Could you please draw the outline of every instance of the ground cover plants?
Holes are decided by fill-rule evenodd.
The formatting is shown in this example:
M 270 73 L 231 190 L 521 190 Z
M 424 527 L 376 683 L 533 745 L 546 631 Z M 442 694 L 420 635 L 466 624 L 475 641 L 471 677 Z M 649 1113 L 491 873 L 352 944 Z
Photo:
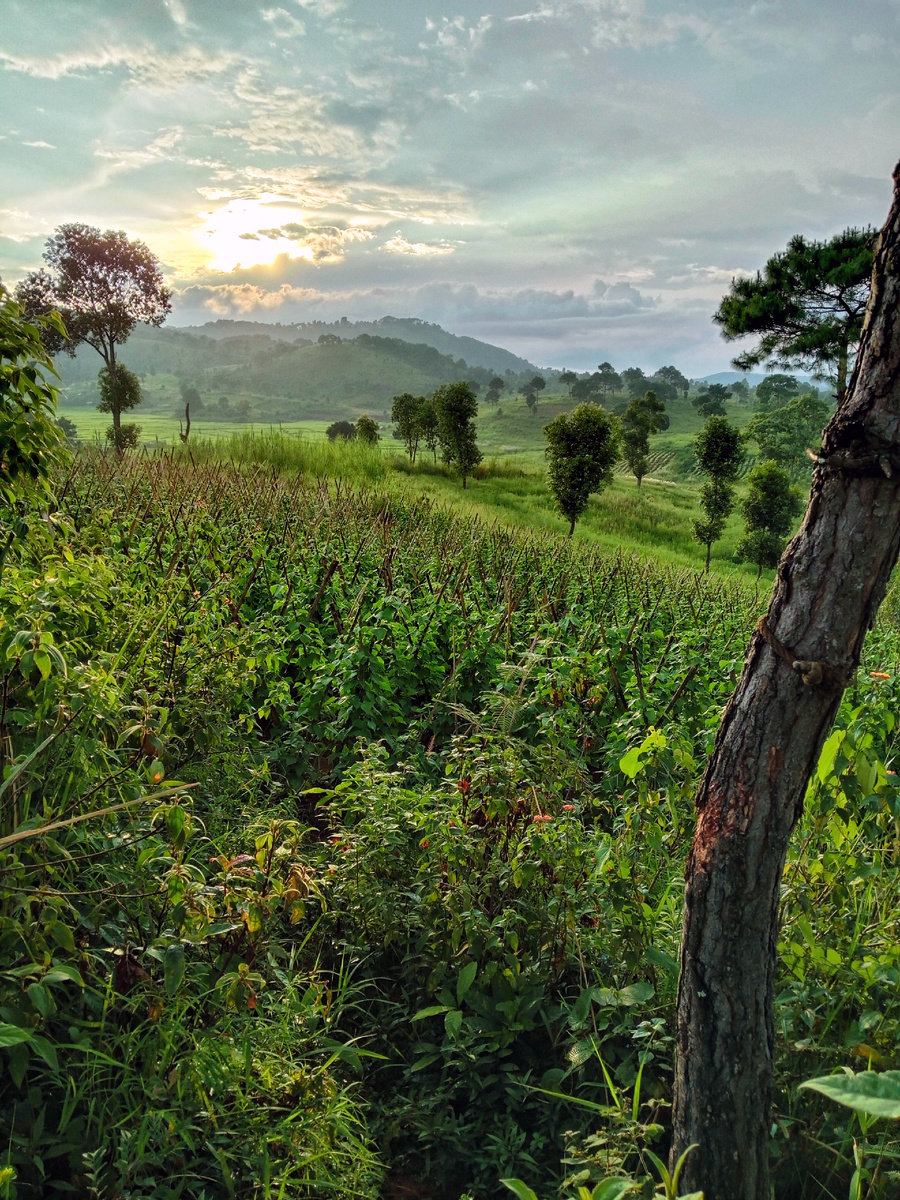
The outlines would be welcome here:
M 501 1194 L 500 1178 L 523 1178 L 540 1196 L 573 1196 L 608 1175 L 630 1173 L 649 1195 L 652 1151 L 665 1158 L 682 873 L 696 781 L 764 598 L 751 586 L 472 520 L 366 477 L 325 480 L 292 460 L 233 463 L 205 454 L 116 456 L 85 450 L 54 479 L 57 512 L 14 543 L 3 566 L 0 827 L 0 1092 L 0 1186 L 9 1197 L 407 1196 L 487 1199 Z M 845 1196 L 855 1172 L 864 1196 L 887 1197 L 896 1186 L 891 1131 L 796 1086 L 841 1064 L 889 1065 L 897 1049 L 900 952 L 893 879 L 900 846 L 900 795 L 892 772 L 898 691 L 896 606 L 889 600 L 811 787 L 805 820 L 786 873 L 778 1007 L 779 1092 L 772 1148 L 779 1197 Z

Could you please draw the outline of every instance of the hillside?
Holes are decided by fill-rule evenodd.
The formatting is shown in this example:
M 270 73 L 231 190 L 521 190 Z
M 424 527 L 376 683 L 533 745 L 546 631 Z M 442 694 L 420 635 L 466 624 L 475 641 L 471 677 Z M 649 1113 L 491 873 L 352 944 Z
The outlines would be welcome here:
M 345 319 L 333 322 L 316 321 L 286 325 L 249 321 L 218 320 L 200 326 L 184 327 L 184 332 L 216 340 L 230 339 L 238 335 L 264 335 L 278 341 L 296 342 L 298 336 L 314 342 L 323 334 L 334 334 L 346 340 L 365 335 L 384 337 L 431 346 L 442 354 L 464 359 L 470 366 L 482 367 L 493 372 L 534 372 L 537 368 L 530 362 L 504 349 L 471 337 L 452 334 L 439 325 L 415 318 L 385 317 L 371 321 L 350 322 Z

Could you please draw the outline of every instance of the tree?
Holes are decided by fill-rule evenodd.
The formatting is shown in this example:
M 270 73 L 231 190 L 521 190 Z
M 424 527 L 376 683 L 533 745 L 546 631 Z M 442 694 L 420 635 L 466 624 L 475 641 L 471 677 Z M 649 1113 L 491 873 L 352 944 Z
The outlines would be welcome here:
M 326 437 L 330 442 L 334 442 L 338 440 L 349 441 L 354 440 L 357 434 L 356 426 L 351 422 L 347 420 L 339 420 L 332 423 L 326 430 Z
M 143 242 L 129 239 L 123 231 L 101 230 L 81 223 L 61 225 L 47 243 L 43 257 L 50 268 L 31 273 L 17 286 L 17 297 L 31 316 L 58 310 L 63 317 L 65 332 L 45 330 L 45 343 L 50 354 L 63 349 L 72 355 L 80 344 L 90 345 L 101 357 L 112 384 L 112 399 L 122 394 L 115 383 L 118 366 L 118 351 L 139 323 L 161 327 L 172 306 L 158 260 Z M 112 407 L 114 442 L 117 451 L 123 450 L 118 434 L 121 423 L 121 408 Z
M 747 476 L 748 493 L 739 507 L 745 522 L 745 534 L 739 543 L 736 552 L 737 561 L 748 561 L 758 565 L 757 580 L 761 575 L 763 569 L 777 566 L 793 521 L 802 509 L 802 502 L 787 473 L 775 461 L 767 460 L 754 467 Z
M 79 439 L 76 424 L 68 418 L 57 414 L 55 418 L 56 423 L 66 440 L 68 444 L 74 446 L 79 444 Z
M 342 344 L 342 339 L 337 335 L 329 333 L 322 333 L 317 340 L 317 344 L 324 346 L 334 346 Z
M 500 397 L 502 392 L 505 388 L 506 384 L 504 379 L 496 375 L 488 382 L 488 389 L 485 397 L 488 402 L 496 405 L 499 404 Z
M 379 424 L 368 414 L 363 414 L 357 420 L 355 424 L 356 434 L 360 441 L 366 445 L 372 447 L 376 445 L 380 441 L 381 437 Z
M 535 375 L 529 382 L 528 386 L 533 392 L 538 393 L 542 392 L 546 387 L 546 381 L 541 375 Z
M 721 537 L 726 522 L 734 507 L 734 490 L 732 485 L 737 477 L 743 458 L 740 431 L 721 416 L 715 415 L 709 417 L 704 427 L 694 440 L 693 447 L 699 469 L 709 477 L 701 488 L 700 501 L 706 520 L 694 522 L 694 538 L 706 547 L 705 571 L 709 572 L 712 543 Z
M 822 440 L 805 519 L 779 563 L 772 601 L 750 640 L 742 676 L 725 710 L 696 799 L 698 818 L 687 866 L 677 1019 L 677 1052 L 673 1120 L 673 1157 L 699 1141 L 703 1151 L 688 1158 L 681 1181 L 685 1191 L 704 1190 L 708 1200 L 769 1200 L 769 1166 L 775 1025 L 774 1014 L 775 954 L 785 858 L 789 838 L 802 813 L 805 792 L 846 688 L 852 681 L 900 551 L 900 443 L 895 416 L 900 405 L 900 173 L 898 163 L 892 208 L 877 244 L 870 305 L 849 387 Z
M 29 321 L 21 305 L 12 300 L 0 284 L 0 527 L 5 533 L 5 549 L 0 550 L 0 564 L 18 530 L 22 531 L 21 518 L 6 526 L 9 518 L 20 503 L 50 495 L 50 475 L 54 465 L 64 457 L 61 431 L 56 418 L 57 391 L 50 378 L 57 375 L 45 346 L 50 337 L 64 337 L 65 329 L 58 315 L 52 314 Z
M 685 397 L 687 396 L 690 386 L 690 380 L 685 377 L 678 369 L 673 366 L 663 366 L 656 371 L 653 378 L 658 379 L 663 379 L 671 385 Z
M 526 405 L 532 415 L 535 415 L 537 404 L 537 397 L 535 393 L 529 385 L 524 390 L 524 397 Z
M 102 368 L 98 376 L 100 399 L 98 411 L 113 414 L 113 423 L 106 432 L 107 439 L 119 453 L 138 444 L 141 427 L 133 423 L 129 425 L 129 434 L 120 436 L 120 432 L 123 428 L 121 421 L 121 414 L 132 409 L 140 404 L 143 397 L 139 377 L 123 364 L 119 363 L 114 374 L 106 367 Z
M 630 396 L 637 396 L 643 394 L 647 389 L 647 378 L 642 369 L 635 367 L 631 367 L 621 372 L 621 380 Z
M 577 382 L 578 377 L 572 370 L 563 370 L 558 376 L 560 384 L 565 385 L 570 396 L 572 384 Z
M 439 444 L 437 413 L 432 399 L 421 398 L 417 421 L 420 436 L 426 447 L 433 455 L 433 462 L 437 463 L 437 451 Z
M 477 445 L 474 420 L 477 415 L 477 399 L 469 384 L 463 381 L 441 385 L 434 393 L 432 399 L 437 419 L 437 435 L 441 445 L 444 461 L 457 469 L 462 477 L 462 487 L 466 488 L 468 474 L 482 461 L 482 455 Z
M 121 455 L 125 450 L 136 449 L 139 444 L 142 426 L 134 422 L 120 423 L 118 428 L 113 425 L 108 426 L 105 432 L 106 439 L 116 450 Z M 181 440 L 187 440 L 183 436 Z
M 612 393 L 621 391 L 623 387 L 623 377 L 616 372 L 609 362 L 599 363 L 597 372 L 592 378 L 595 382 L 595 390 L 604 397 Z
M 590 494 L 600 492 L 610 481 L 619 452 L 618 439 L 613 420 L 602 407 L 592 404 L 580 404 L 569 414 L 561 414 L 543 429 L 547 439 L 548 481 L 557 511 L 570 521 L 569 538 L 573 535 L 576 522 L 586 508 Z
M 797 379 L 793 376 L 782 374 L 769 375 L 757 386 L 756 393 L 757 406 L 760 411 L 767 411 L 783 407 L 799 392 L 799 385 Z
M 636 479 L 639 489 L 648 469 L 649 436 L 668 428 L 669 423 L 664 404 L 659 399 L 654 391 L 650 390 L 642 397 L 632 398 L 621 419 L 623 456 Z
M 197 387 L 186 380 L 182 379 L 179 384 L 182 405 L 190 405 L 194 411 L 195 415 L 204 409 L 204 404 L 200 393 Z
M 726 411 L 724 401 L 732 396 L 731 390 L 721 383 L 703 384 L 703 388 L 691 402 L 693 407 L 705 418 L 712 416 L 725 416 Z
M 807 452 L 818 449 L 821 443 L 822 432 L 831 412 L 831 406 L 815 392 L 796 397 L 784 406 L 773 411 L 754 414 L 744 429 L 744 438 L 756 440 L 761 458 L 774 460 L 778 466 L 790 472 L 792 478 L 797 478 L 812 464 Z
M 420 434 L 419 413 L 425 398 L 413 396 L 409 391 L 393 397 L 391 412 L 391 418 L 395 425 L 393 437 L 403 442 L 411 462 L 415 462 Z
M 732 362 L 742 371 L 767 363 L 783 367 L 799 366 L 834 381 L 836 398 L 841 401 L 845 390 L 850 358 L 860 338 L 872 271 L 873 230 L 851 228 L 827 241 L 808 241 L 799 234 L 791 239 L 785 251 L 776 253 L 754 278 L 733 279 L 729 294 L 725 296 L 713 318 L 729 341 L 756 334 L 759 338 L 756 348 L 738 355 Z

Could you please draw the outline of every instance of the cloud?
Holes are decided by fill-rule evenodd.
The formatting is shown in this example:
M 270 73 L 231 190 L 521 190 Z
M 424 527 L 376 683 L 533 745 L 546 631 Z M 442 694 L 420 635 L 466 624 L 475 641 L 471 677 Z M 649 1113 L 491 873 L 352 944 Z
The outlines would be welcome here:
M 419 256 L 430 256 L 452 254 L 455 248 L 445 243 L 433 244 L 418 242 L 413 243 L 408 241 L 399 230 L 396 235 L 382 244 L 381 249 L 392 253 Z
M 346 0 L 295 0 L 301 7 L 319 17 L 326 18 L 341 10 L 344 6 Z
M 155 90 L 170 91 L 184 84 L 228 72 L 241 60 L 237 54 L 223 51 L 208 53 L 198 45 L 188 45 L 177 53 L 165 54 L 155 51 L 151 45 L 135 46 L 115 44 L 103 48 L 52 55 L 17 55 L 0 50 L 0 63 L 8 70 L 23 73 L 34 78 L 57 80 L 65 77 L 108 72 L 123 68 L 134 83 Z
M 308 227 L 301 224 L 290 223 L 269 229 L 259 229 L 253 237 L 274 240 L 287 239 L 296 242 L 314 263 L 338 262 L 343 256 L 345 248 L 350 244 L 367 241 L 375 237 L 373 231 L 358 227 L 349 227 L 341 228 L 333 226 Z M 241 234 L 245 238 L 249 235 Z
M 32 141 L 23 141 L 23 145 L 30 147 L 37 148 L 56 149 L 56 146 L 52 145 L 52 144 L 42 140 L 36 140 Z
M 291 15 L 283 8 L 262 9 L 261 14 L 264 20 L 271 25 L 276 37 L 281 38 L 287 38 L 306 35 L 306 28 L 304 23 Z

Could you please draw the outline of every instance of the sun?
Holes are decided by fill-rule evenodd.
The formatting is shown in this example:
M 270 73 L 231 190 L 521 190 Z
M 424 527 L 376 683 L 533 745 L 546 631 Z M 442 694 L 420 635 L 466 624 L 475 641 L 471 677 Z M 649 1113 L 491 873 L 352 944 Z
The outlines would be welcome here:
M 219 209 L 201 214 L 201 224 L 194 235 L 208 253 L 207 268 L 227 272 L 272 264 L 281 255 L 302 259 L 312 259 L 312 252 L 293 237 L 279 231 L 286 225 L 298 226 L 303 224 L 303 213 L 294 205 L 264 196 L 258 199 L 232 199 Z

